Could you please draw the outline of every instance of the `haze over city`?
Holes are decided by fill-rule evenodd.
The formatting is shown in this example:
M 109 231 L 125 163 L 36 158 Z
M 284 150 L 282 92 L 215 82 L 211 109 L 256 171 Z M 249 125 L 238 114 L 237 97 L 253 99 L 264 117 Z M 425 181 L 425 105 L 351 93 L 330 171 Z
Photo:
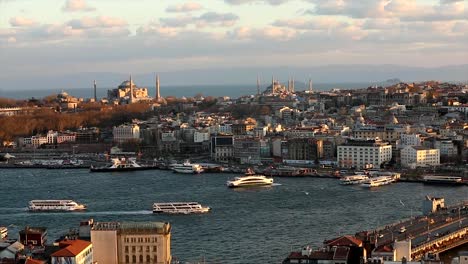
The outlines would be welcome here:
M 24 0 L 2 0 L 0 4 L 0 55 L 4 63 L 0 66 L 0 77 L 6 86 L 25 88 L 38 85 L 44 88 L 58 81 L 71 83 L 67 87 L 82 87 L 94 78 L 104 78 L 104 86 L 115 86 L 118 82 L 107 81 L 105 76 L 126 76 L 130 73 L 137 75 L 157 72 L 167 76 L 164 84 L 191 84 L 194 76 L 198 76 L 198 84 L 228 83 L 254 83 L 256 74 L 263 74 L 266 81 L 276 72 L 282 72 L 285 76 L 297 74 L 301 78 L 311 77 L 316 81 L 328 82 L 373 81 L 394 78 L 409 80 L 439 79 L 453 81 L 462 81 L 466 79 L 468 55 L 468 17 L 464 0 L 366 0 L 354 1 L 332 0 L 215 0 L 183 1 L 163 0 L 159 1 L 69 0 L 28 1 Z M 355 69 L 360 64 L 363 70 L 344 74 L 349 70 Z M 391 72 L 392 74 L 378 74 L 382 72 Z M 188 78 L 179 78 L 186 73 Z

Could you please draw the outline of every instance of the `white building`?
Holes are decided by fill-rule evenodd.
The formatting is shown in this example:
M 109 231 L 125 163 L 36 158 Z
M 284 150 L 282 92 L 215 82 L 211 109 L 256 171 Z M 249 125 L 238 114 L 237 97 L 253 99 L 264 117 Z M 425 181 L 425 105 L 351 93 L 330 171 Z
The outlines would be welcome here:
M 403 148 L 407 146 L 421 146 L 422 144 L 421 134 L 402 134 L 401 133 L 400 138 L 397 142 L 398 149 L 399 148 Z
M 130 124 L 132 125 L 122 125 L 113 128 L 113 136 L 114 142 L 121 143 L 129 141 L 138 141 L 140 138 L 140 128 L 139 126 L 135 124 Z
M 51 130 L 49 131 L 48 132 L 46 136 L 47 138 L 47 143 L 50 144 L 56 144 L 57 142 L 58 132 Z
M 387 142 L 383 142 L 378 139 L 351 139 L 343 145 L 338 146 L 337 156 L 337 161 L 339 166 L 347 168 L 355 167 L 356 168 L 379 168 L 384 163 L 389 162 L 392 158 L 392 146 Z
M 439 149 L 435 149 L 427 148 L 419 146 L 407 146 L 401 150 L 401 165 L 404 167 L 416 168 L 417 167 L 436 166 L 440 165 L 440 153 Z
M 194 134 L 194 143 L 199 143 L 207 141 L 211 140 L 210 139 L 210 134 L 207 132 L 198 132 L 197 130 Z

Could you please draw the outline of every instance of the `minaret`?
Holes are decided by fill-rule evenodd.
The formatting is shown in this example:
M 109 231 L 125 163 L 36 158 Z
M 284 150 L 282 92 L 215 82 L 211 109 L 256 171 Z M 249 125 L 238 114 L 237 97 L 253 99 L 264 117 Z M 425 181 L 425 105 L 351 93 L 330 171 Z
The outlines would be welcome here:
M 97 102 L 97 89 L 96 80 L 94 80 L 94 101 Z
M 291 79 L 289 76 L 288 79 L 287 92 L 290 92 L 291 90 Z
M 260 95 L 260 82 L 258 74 L 257 77 L 257 95 Z
M 160 82 L 159 75 L 157 75 L 156 78 L 156 98 L 155 96 L 156 101 L 159 101 L 161 96 L 160 95 Z
M 272 90 L 272 94 L 275 94 L 275 88 L 274 84 L 275 84 L 274 80 L 274 76 L 272 76 L 272 84 L 271 82 Z
M 313 80 L 309 79 L 309 93 L 313 94 L 311 93 L 313 93 L 312 85 L 312 81 Z
M 129 84 L 130 82 L 130 103 L 133 103 L 134 101 L 133 88 L 132 77 L 130 74 Z
M 291 88 L 290 92 L 293 93 L 295 92 L 295 88 L 294 85 L 295 87 L 295 82 L 294 77 L 292 77 L 291 82 Z

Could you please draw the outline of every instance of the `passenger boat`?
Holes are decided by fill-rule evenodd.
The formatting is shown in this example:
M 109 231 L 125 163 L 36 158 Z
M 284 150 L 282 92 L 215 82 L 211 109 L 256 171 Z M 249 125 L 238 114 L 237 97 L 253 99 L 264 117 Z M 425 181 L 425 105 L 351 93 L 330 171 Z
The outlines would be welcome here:
M 169 203 L 154 203 L 153 206 L 153 213 L 158 213 L 179 214 L 183 214 L 202 213 L 206 213 L 210 211 L 212 209 L 209 207 L 205 207 L 200 204 L 196 202 L 171 202 Z
M 462 181 L 462 177 L 454 176 L 441 176 L 429 175 L 423 177 L 424 183 L 426 183 L 431 184 L 429 183 L 436 184 L 462 184 L 463 180 Z
M 390 184 L 391 183 L 395 181 L 395 179 L 391 176 L 380 176 L 378 177 L 370 178 L 366 181 L 361 184 L 362 187 L 370 188 L 373 187 L 377 187 Z
M 104 172 L 125 171 L 129 171 L 146 170 L 155 169 L 158 167 L 152 166 L 144 166 L 140 165 L 137 163 L 135 158 L 123 158 L 119 159 L 117 158 L 113 158 L 112 160 L 112 164 L 105 166 L 98 167 L 92 166 L 90 167 L 90 171 L 93 172 Z
M 0 227 L 0 239 L 3 239 L 7 237 L 8 233 L 8 231 L 7 227 L 2 227 L 4 226 Z
M 267 178 L 266 176 L 262 175 L 256 174 L 250 169 L 248 169 L 245 175 L 240 177 L 237 177 L 232 180 L 227 181 L 227 186 L 231 188 L 241 187 L 258 186 L 265 186 L 272 185 L 273 183 L 273 178 Z
M 366 175 L 351 175 L 349 176 L 345 176 L 341 178 L 340 179 L 340 184 L 345 185 L 351 185 L 360 184 L 365 182 L 370 178 Z
M 182 164 L 175 164 L 171 165 L 172 170 L 177 173 L 193 174 L 197 174 L 203 172 L 203 169 L 201 165 L 199 164 L 193 164 L 188 161 L 186 161 Z
M 79 204 L 72 200 L 33 200 L 29 202 L 29 206 L 28 207 L 30 211 L 77 211 L 86 210 L 86 206 L 82 204 Z

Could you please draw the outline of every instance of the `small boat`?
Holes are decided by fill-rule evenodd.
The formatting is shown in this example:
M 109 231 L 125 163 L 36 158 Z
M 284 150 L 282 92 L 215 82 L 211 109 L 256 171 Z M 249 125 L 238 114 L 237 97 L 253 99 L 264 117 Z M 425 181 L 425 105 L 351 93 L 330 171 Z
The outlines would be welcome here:
M 77 211 L 86 210 L 86 206 L 82 204 L 79 204 L 72 200 L 33 200 L 29 202 L 28 210 L 33 211 Z
M 360 184 L 365 182 L 370 178 L 366 175 L 351 175 L 349 176 L 345 176 L 341 178 L 340 179 L 340 184 L 345 185 L 351 185 Z
M 177 173 L 192 174 L 197 174 L 203 172 L 203 169 L 201 165 L 199 164 L 193 164 L 188 161 L 186 161 L 182 164 L 175 164 L 171 165 L 172 170 Z
M 206 213 L 210 211 L 212 209 L 209 207 L 205 207 L 200 204 L 196 202 L 170 202 L 166 203 L 154 203 L 153 206 L 153 213 L 157 213 L 180 214 L 191 214 Z
M 380 176 L 378 177 L 370 178 L 366 181 L 361 184 L 362 187 L 370 188 L 373 187 L 377 187 L 390 184 L 394 182 L 396 180 L 391 176 Z
M 229 188 L 243 187 L 258 186 L 271 186 L 273 183 L 273 178 L 267 178 L 266 176 L 259 174 L 257 174 L 250 169 L 248 169 L 245 175 L 240 177 L 237 177 L 232 180 L 228 180 L 226 184 Z
M 0 226 L 0 239 L 3 239 L 7 237 L 8 235 L 8 231 L 7 227 Z
M 92 166 L 90 167 L 90 171 L 93 172 L 104 172 L 125 171 L 129 171 L 146 170 L 155 169 L 158 167 L 152 166 L 144 166 L 140 165 L 137 163 L 135 158 L 123 158 L 119 159 L 117 158 L 113 158 L 112 160 L 112 164 L 105 166 L 98 167 Z
M 423 179 L 424 183 L 431 184 L 462 184 L 463 182 L 462 177 L 456 176 L 442 176 L 430 175 L 426 175 L 428 176 L 424 176 Z

